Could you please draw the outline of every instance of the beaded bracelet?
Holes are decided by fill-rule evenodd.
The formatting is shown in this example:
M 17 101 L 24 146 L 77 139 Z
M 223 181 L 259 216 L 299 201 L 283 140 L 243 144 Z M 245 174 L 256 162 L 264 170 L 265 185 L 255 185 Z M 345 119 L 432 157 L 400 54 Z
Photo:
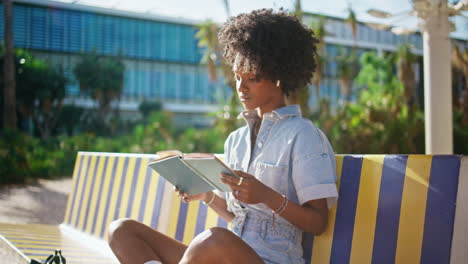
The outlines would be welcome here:
M 284 195 L 282 195 L 283 199 L 281 206 L 276 210 L 277 211 L 272 210 L 272 225 L 274 228 L 275 224 L 275 216 L 281 214 L 285 209 L 288 202 L 288 198 Z
M 202 201 L 205 205 L 209 205 L 214 201 L 216 194 L 212 192 L 212 196 L 210 200 L 208 202 Z

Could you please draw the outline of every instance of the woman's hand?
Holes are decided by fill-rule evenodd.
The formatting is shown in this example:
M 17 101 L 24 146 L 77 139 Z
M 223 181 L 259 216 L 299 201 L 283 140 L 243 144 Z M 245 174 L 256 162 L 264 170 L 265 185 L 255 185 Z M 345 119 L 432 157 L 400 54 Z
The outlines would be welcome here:
M 240 201 L 247 204 L 252 204 L 263 203 L 269 198 L 273 191 L 272 189 L 261 182 L 252 175 L 241 171 L 233 171 L 240 177 L 233 176 L 226 174 L 221 174 L 221 181 L 229 186 L 235 198 Z
M 207 202 L 208 200 L 212 198 L 212 195 L 216 195 L 214 193 L 210 191 L 211 192 L 201 193 L 196 195 L 190 196 L 186 193 L 181 191 L 176 187 L 174 187 L 174 191 L 176 192 L 179 197 L 181 197 L 182 201 L 187 202 L 187 203 L 193 201 L 199 200 Z

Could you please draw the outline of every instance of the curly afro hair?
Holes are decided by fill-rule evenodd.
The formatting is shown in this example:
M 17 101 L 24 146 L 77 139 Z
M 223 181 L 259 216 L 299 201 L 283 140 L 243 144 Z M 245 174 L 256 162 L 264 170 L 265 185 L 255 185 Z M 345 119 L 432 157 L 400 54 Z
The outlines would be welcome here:
M 312 30 L 307 28 L 294 16 L 288 14 L 282 10 L 275 12 L 271 9 L 261 9 L 229 18 L 221 27 L 218 37 L 220 42 L 224 47 L 224 56 L 229 65 L 235 65 L 241 72 L 252 72 L 260 79 L 268 79 L 275 83 L 280 79 L 284 95 L 288 96 L 292 92 L 307 85 L 311 80 L 316 67 L 316 45 L 319 41 L 314 36 Z

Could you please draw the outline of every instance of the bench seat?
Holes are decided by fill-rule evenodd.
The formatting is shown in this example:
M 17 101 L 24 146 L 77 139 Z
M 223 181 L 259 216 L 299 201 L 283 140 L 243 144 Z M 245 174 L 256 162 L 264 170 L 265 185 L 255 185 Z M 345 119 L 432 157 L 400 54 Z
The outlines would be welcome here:
M 90 243 L 91 239 L 83 240 L 82 233 L 76 236 L 76 232 L 66 227 L 59 225 L 21 224 L 8 224 L 2 223 L 0 226 L 0 237 L 1 249 L 7 252 L 9 257 L 14 256 L 16 260 L 14 263 L 28 263 L 30 259 L 43 260 L 53 253 L 55 249 L 61 249 L 63 255 L 66 256 L 67 263 L 119 263 L 117 261 L 103 241 L 92 241 L 99 246 L 93 248 Z
M 329 224 L 324 234 L 314 237 L 307 233 L 303 240 L 304 256 L 306 263 L 438 263 L 464 263 L 468 257 L 468 231 L 466 227 L 468 220 L 468 157 L 453 155 L 336 155 L 339 196 L 337 205 L 329 211 Z M 107 225 L 114 220 L 126 217 L 140 221 L 186 244 L 202 231 L 215 226 L 227 227 L 227 223 L 201 202 L 184 203 L 176 196 L 171 185 L 146 166 L 156 155 L 79 152 L 74 169 L 73 182 L 63 223 L 58 226 L 0 224 L 0 239 L 2 246 L 18 258 L 18 263 L 27 263 L 30 258 L 42 260 L 59 247 L 69 263 L 118 263 L 106 243 Z

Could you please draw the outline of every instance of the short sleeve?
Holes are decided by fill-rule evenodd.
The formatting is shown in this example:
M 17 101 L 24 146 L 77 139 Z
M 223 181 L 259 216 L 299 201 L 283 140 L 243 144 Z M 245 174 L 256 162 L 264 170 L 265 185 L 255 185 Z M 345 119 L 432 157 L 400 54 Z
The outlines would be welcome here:
M 338 195 L 336 184 L 335 157 L 330 145 L 324 134 L 312 124 L 301 130 L 297 136 L 293 151 L 292 168 L 292 178 L 297 195 L 299 203 L 303 204 L 311 200 L 326 198 L 328 208 L 332 208 L 337 201 Z

